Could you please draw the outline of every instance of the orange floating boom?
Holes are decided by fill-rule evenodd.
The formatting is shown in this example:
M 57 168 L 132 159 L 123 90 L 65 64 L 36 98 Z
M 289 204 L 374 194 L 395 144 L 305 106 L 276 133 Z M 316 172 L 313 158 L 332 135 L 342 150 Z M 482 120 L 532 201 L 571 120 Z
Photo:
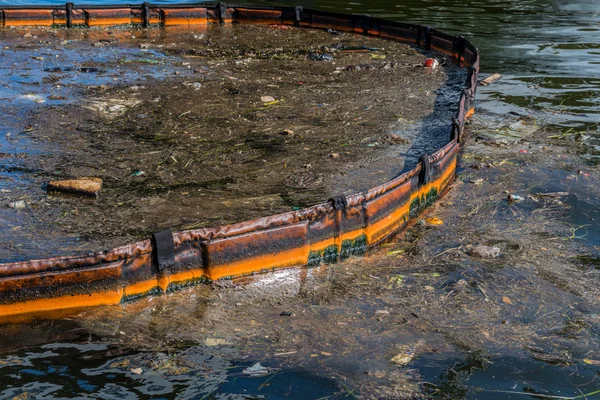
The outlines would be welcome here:
M 455 59 L 468 73 L 454 117 L 448 124 L 448 144 L 431 155 L 424 154 L 416 168 L 386 183 L 363 193 L 337 197 L 309 208 L 220 227 L 175 232 L 167 231 L 155 233 L 151 239 L 81 257 L 63 257 L 0 264 L 0 317 L 78 307 L 116 304 L 143 296 L 158 294 L 202 281 L 243 275 L 285 267 L 333 262 L 351 255 L 362 253 L 404 227 L 408 222 L 444 192 L 455 176 L 457 154 L 466 119 L 472 116 L 479 69 L 479 52 L 468 40 L 422 26 L 391 21 L 365 16 L 335 13 L 292 7 L 266 7 L 217 5 L 154 5 L 147 3 L 136 6 L 79 6 L 68 3 L 64 6 L 32 7 L 0 6 L 0 27 L 25 26 L 52 26 L 61 27 L 123 25 L 157 26 L 223 24 L 236 23 L 271 24 L 352 32 L 395 40 L 442 53 Z

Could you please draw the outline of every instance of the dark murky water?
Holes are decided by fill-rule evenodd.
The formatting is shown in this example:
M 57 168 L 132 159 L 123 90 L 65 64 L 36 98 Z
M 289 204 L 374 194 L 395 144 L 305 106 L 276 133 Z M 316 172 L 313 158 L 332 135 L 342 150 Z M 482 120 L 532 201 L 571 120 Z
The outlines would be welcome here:
M 297 1 L 298 5 L 344 12 L 365 13 L 395 20 L 426 24 L 445 31 L 464 34 L 482 50 L 482 73 L 501 72 L 505 77 L 495 85 L 479 89 L 477 113 L 497 122 L 508 113 L 528 115 L 543 125 L 552 125 L 565 135 L 580 134 L 585 151 L 581 165 L 599 163 L 600 152 L 600 1 L 510 0 L 477 0 L 469 4 L 456 0 L 349 2 L 322 0 L 318 1 Z M 66 343 L 27 349 L 0 358 L 1 397 L 6 398 L 28 392 L 39 398 L 89 396 L 93 398 L 251 398 L 309 398 L 334 397 L 343 391 L 334 382 L 299 371 L 280 371 L 270 377 L 253 378 L 241 373 L 251 362 L 236 363 L 214 358 L 207 360 L 196 349 L 184 358 L 194 364 L 181 380 L 161 377 L 159 372 L 136 374 L 148 361 L 141 352 L 130 354 L 136 365 L 119 365 L 115 350 L 101 344 L 81 346 Z M 524 357 L 461 355 L 447 355 L 420 357 L 411 364 L 429 383 L 423 387 L 431 398 L 473 398 L 484 399 L 574 397 L 599 390 L 596 381 L 598 366 L 585 364 L 557 365 Z M 600 228 L 597 224 L 600 200 L 593 194 L 581 192 L 567 200 L 573 209 L 569 222 L 575 227 L 586 227 L 581 239 L 593 246 L 600 245 Z M 36 0 L 20 1 L 0 0 L 0 4 L 38 4 L 61 3 Z M 564 186 L 544 185 L 539 191 L 562 191 Z M 254 1 L 249 3 L 264 5 L 290 5 L 283 2 Z M 5 152 L 11 146 L 0 134 L 0 144 Z M 291 390 L 302 385 L 303 392 Z M 85 3 L 107 3 L 89 0 Z
M 304 399 L 328 398 L 345 390 L 331 380 L 316 376 L 304 371 L 293 371 L 279 370 L 265 365 L 244 361 L 238 362 L 201 352 L 197 347 L 178 353 L 176 363 L 173 356 L 165 353 L 127 353 L 122 349 L 101 344 L 48 344 L 35 349 L 19 351 L 0 359 L 0 372 L 3 378 L 0 383 L 0 398 L 74 398 L 115 399 L 210 399 Z
M 545 398 L 542 396 L 562 396 L 562 398 L 574 398 L 585 393 L 591 398 L 599 386 L 594 382 L 597 375 L 597 368 L 589 365 L 550 365 L 544 361 L 528 360 L 521 357 L 499 356 L 483 356 L 478 353 L 472 353 L 463 358 L 454 358 L 429 356 L 418 359 L 413 366 L 418 369 L 425 381 L 423 387 L 430 397 L 436 399 L 484 399 L 489 400 Z

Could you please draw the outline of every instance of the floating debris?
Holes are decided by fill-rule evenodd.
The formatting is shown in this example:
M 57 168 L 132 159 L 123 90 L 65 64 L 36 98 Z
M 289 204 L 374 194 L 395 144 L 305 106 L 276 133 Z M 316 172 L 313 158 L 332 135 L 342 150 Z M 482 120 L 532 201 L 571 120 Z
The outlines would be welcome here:
M 481 81 L 480 84 L 480 85 L 485 86 L 487 86 L 497 81 L 502 78 L 502 75 L 498 73 L 494 73 Z
M 102 178 L 86 177 L 70 180 L 52 181 L 48 182 L 47 187 L 49 191 L 55 191 L 80 194 L 91 196 L 97 196 L 102 187 L 103 182 Z
M 203 85 L 199 82 L 186 82 L 183 84 L 187 87 L 193 88 L 195 90 L 199 90 L 202 86 Z
M 443 225 L 443 221 L 440 219 L 435 217 L 431 217 L 426 220 L 427 224 L 435 226 Z
M 291 312 L 288 311 L 284 311 L 280 313 L 280 316 L 291 317 L 295 316 L 295 314 Z
M 205 345 L 210 347 L 221 346 L 229 344 L 230 343 L 226 340 L 221 338 L 206 338 L 204 342 Z
M 424 63 L 424 65 L 426 68 L 437 69 L 439 66 L 440 65 L 438 60 L 434 58 L 427 58 Z
M 24 94 L 26 95 L 19 96 L 18 99 L 33 101 L 37 103 L 45 103 L 46 101 L 42 96 L 35 94 Z
M 330 54 L 325 54 L 327 53 L 320 54 L 313 52 L 309 52 L 308 55 L 308 59 L 312 61 L 319 61 L 330 62 L 334 61 L 334 57 Z
M 253 377 L 258 377 L 263 376 L 269 374 L 270 370 L 269 368 L 263 366 L 259 363 L 256 363 L 251 366 L 247 368 L 242 371 L 244 374 L 249 375 Z
M 482 245 L 478 245 L 471 248 L 469 252 L 470 255 L 482 258 L 495 258 L 499 256 L 500 254 L 500 250 L 498 247 L 494 247 Z
M 139 100 L 131 99 L 132 98 L 127 99 L 121 98 L 123 99 L 91 99 L 84 103 L 83 107 L 93 111 L 102 113 L 109 117 L 114 117 L 119 116 L 123 114 L 129 109 L 139 104 L 140 102 Z
M 507 199 L 509 203 L 512 202 L 519 202 L 523 201 L 523 197 L 520 196 L 516 194 L 508 194 Z
M 275 102 L 276 100 L 274 97 L 270 96 L 261 96 L 260 100 L 264 103 L 268 103 Z
M 14 202 L 8 204 L 9 209 L 10 208 L 17 209 L 22 209 L 26 208 L 26 202 L 22 200 Z
M 408 346 L 404 345 L 400 346 L 401 352 L 400 352 L 393 357 L 390 361 L 400 366 L 404 366 L 408 364 L 413 360 L 415 353 L 414 349 Z
M 392 141 L 397 144 L 408 144 L 410 141 L 406 138 L 398 134 L 394 133 L 395 134 L 391 134 L 390 137 L 391 141 Z

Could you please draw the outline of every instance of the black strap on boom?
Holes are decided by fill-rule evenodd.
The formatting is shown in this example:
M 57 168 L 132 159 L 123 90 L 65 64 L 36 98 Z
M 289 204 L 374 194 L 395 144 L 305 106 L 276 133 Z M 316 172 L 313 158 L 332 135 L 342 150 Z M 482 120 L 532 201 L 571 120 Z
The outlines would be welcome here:
M 422 185 L 429 183 L 431 179 L 431 168 L 428 154 L 424 154 L 420 157 L 419 162 L 421 165 L 421 169 L 419 173 L 419 184 Z
M 341 196 L 336 196 L 329 199 L 328 202 L 330 202 L 335 211 L 343 210 L 346 208 L 347 204 L 347 200 L 345 196 L 339 195 Z
M 169 230 L 165 230 L 163 231 L 157 232 L 152 235 L 152 242 L 154 251 L 155 261 L 159 271 L 161 271 L 169 267 L 174 264 L 174 242 L 172 232 Z
M 301 6 L 296 6 L 294 10 L 295 14 L 295 25 L 298 26 L 300 21 L 302 21 L 303 17 L 303 7 Z
M 66 18 L 66 24 L 67 28 L 72 28 L 72 20 L 73 15 L 72 10 L 73 12 L 74 3 L 70 2 L 67 2 L 65 6 Z
M 150 5 L 147 1 L 142 4 L 142 23 L 143 27 L 149 27 L 150 23 Z
M 227 5 L 224 3 L 219 3 L 218 5 L 220 21 L 222 23 L 224 23 L 227 15 Z

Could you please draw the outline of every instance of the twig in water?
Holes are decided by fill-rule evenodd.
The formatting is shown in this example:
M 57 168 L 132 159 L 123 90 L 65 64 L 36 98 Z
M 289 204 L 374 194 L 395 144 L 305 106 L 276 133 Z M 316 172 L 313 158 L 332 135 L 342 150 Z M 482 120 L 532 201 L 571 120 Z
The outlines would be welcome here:
M 439 253 L 428 260 L 428 264 L 436 258 L 446 253 L 454 250 L 458 250 L 462 248 L 462 246 L 457 246 L 459 247 L 451 248 L 447 249 Z

